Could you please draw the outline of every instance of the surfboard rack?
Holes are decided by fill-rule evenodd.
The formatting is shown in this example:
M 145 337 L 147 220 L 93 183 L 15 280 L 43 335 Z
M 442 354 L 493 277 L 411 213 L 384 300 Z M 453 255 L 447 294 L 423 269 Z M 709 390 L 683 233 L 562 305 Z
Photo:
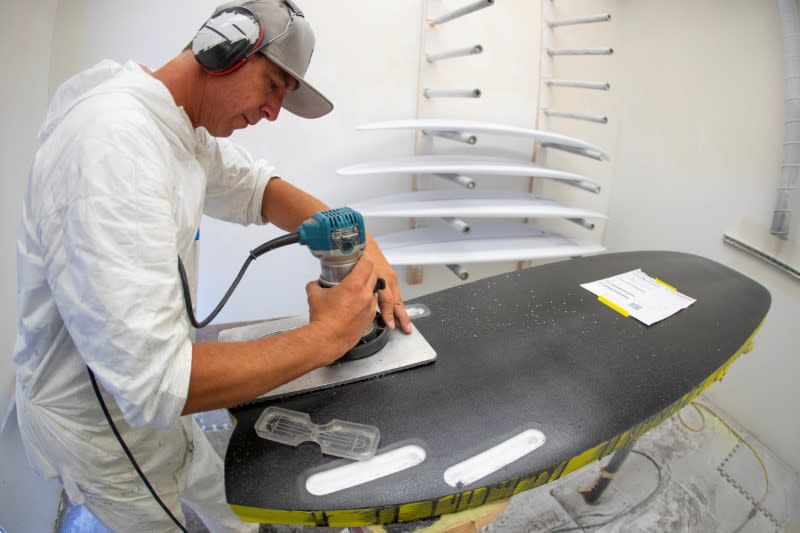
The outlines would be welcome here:
M 471 225 L 470 233 L 460 234 L 445 226 L 430 226 L 376 236 L 377 241 L 389 263 L 396 266 L 421 265 L 442 265 L 552 259 L 590 255 L 603 252 L 606 248 L 590 241 L 565 237 L 556 231 L 535 225 L 506 221 L 493 222 L 481 221 Z
M 573 153 L 580 155 L 597 154 L 603 159 L 608 159 L 604 149 L 578 138 L 542 130 L 524 128 L 505 124 L 477 121 L 446 119 L 409 119 L 407 120 L 395 120 L 363 124 L 355 128 L 361 131 L 388 130 L 422 130 L 430 135 L 434 132 L 456 132 L 467 135 L 485 134 L 511 137 L 526 138 L 549 147 L 563 147 L 576 149 Z
M 584 149 L 550 143 L 543 143 L 540 145 L 544 148 L 551 148 L 582 156 L 600 161 L 607 159 L 609 158 L 601 152 L 596 152 L 588 149 Z
M 432 27 L 443 24 L 469 14 L 491 6 L 494 4 L 494 0 L 478 0 L 429 20 L 429 25 Z
M 467 270 L 463 266 L 459 264 L 447 264 L 446 267 L 457 276 L 460 280 L 465 281 L 469 278 L 469 274 Z
M 337 170 L 338 175 L 353 176 L 392 174 L 462 174 L 473 175 L 535 177 L 554 180 L 595 193 L 600 191 L 600 184 L 590 178 L 573 173 L 548 168 L 528 161 L 506 158 L 483 156 L 440 155 L 421 155 L 368 162 L 344 167 Z
M 546 51 L 549 56 L 565 56 L 570 55 L 574 56 L 581 55 L 609 55 L 613 54 L 613 48 L 607 47 L 602 48 L 590 48 L 568 49 L 559 49 L 547 48 Z
M 462 263 L 513 260 L 519 261 L 581 256 L 602 251 L 603 247 L 592 247 L 582 241 L 572 241 L 554 232 L 520 236 L 518 223 L 492 235 L 481 229 L 476 235 L 469 218 L 522 218 L 526 219 L 561 218 L 589 230 L 596 228 L 593 219 L 606 218 L 599 213 L 570 207 L 527 193 L 490 190 L 476 190 L 476 181 L 472 176 L 532 176 L 554 180 L 595 193 L 599 192 L 601 186 L 590 178 L 547 168 L 534 163 L 506 158 L 434 154 L 367 162 L 342 168 L 337 171 L 340 175 L 358 176 L 396 174 L 428 174 L 461 186 L 462 190 L 428 190 L 381 197 L 351 205 L 366 216 L 383 217 L 433 218 L 441 220 L 447 227 L 422 228 L 380 237 L 378 241 L 391 265 L 417 266 L 425 264 L 443 264 L 462 281 L 470 276 Z M 583 141 L 557 134 L 496 124 L 448 120 L 413 120 L 409 121 L 394 121 L 358 126 L 364 130 L 399 129 L 415 129 L 427 134 L 469 143 L 476 131 L 531 138 L 555 147 L 598 160 L 605 159 L 605 153 L 601 149 Z M 434 239 L 437 245 L 429 249 L 426 239 Z
M 430 63 L 446 59 L 475 55 L 483 53 L 484 50 L 481 44 L 477 44 L 472 46 L 456 49 L 435 53 L 425 53 L 426 60 Z
M 439 131 L 435 130 L 433 131 L 421 130 L 424 135 L 434 136 L 471 145 L 477 144 L 477 136 L 467 134 L 457 131 Z
M 457 232 L 460 233 L 470 233 L 470 225 L 465 221 L 459 218 L 451 217 L 441 217 L 441 220 Z
M 552 63 L 557 56 L 610 56 L 615 51 L 610 47 L 554 46 L 550 35 L 557 27 L 608 22 L 612 18 L 609 13 L 557 18 L 548 4 L 543 11 L 540 74 L 541 91 L 536 100 L 536 129 L 478 121 L 421 118 L 380 122 L 358 126 L 358 130 L 414 130 L 423 134 L 414 136 L 414 156 L 361 163 L 338 169 L 337 174 L 352 176 L 381 175 L 409 175 L 413 194 L 432 192 L 418 190 L 420 176 L 429 176 L 459 185 L 460 190 L 408 197 L 396 196 L 365 202 L 355 207 L 367 216 L 410 218 L 411 230 L 377 237 L 391 264 L 412 266 L 407 272 L 408 284 L 421 283 L 423 264 L 443 264 L 463 281 L 470 276 L 462 264 L 473 262 L 516 260 L 520 269 L 523 261 L 578 256 L 603 251 L 602 246 L 580 241 L 534 226 L 524 229 L 522 223 L 506 221 L 488 227 L 483 220 L 474 224 L 472 219 L 498 219 L 523 218 L 525 225 L 530 220 L 560 218 L 590 231 L 595 228 L 599 213 L 570 211 L 568 206 L 550 204 L 530 197 L 486 196 L 483 189 L 476 190 L 478 181 L 495 180 L 501 177 L 526 177 L 528 193 L 533 193 L 535 177 L 562 183 L 597 194 L 601 185 L 591 178 L 535 164 L 538 148 L 558 150 L 597 161 L 609 159 L 605 151 L 583 140 L 537 129 L 541 117 L 555 117 L 606 124 L 608 116 L 563 111 L 549 108 L 549 89 L 562 87 L 602 91 L 610 90 L 609 82 L 557 79 L 552 74 Z M 438 103 L 423 104 L 425 100 L 441 98 L 482 98 L 481 88 L 438 87 L 422 78 L 437 61 L 480 54 L 485 51 L 481 44 L 432 52 L 425 47 L 427 32 L 439 25 L 493 5 L 495 0 L 473 0 L 463 6 L 433 18 L 424 18 L 431 27 L 422 29 L 422 50 L 417 98 L 417 117 L 425 104 L 440 110 Z M 520 160 L 482 156 L 427 154 L 442 139 L 473 146 L 483 134 L 507 136 L 533 140 L 532 159 Z M 423 227 L 429 222 L 423 219 L 434 220 L 433 227 Z M 437 43 L 453 42 L 448 39 L 438 39 Z
M 552 47 L 552 33 L 557 27 L 609 22 L 612 14 L 604 13 L 558 19 L 552 18 L 553 10 L 551 5 L 545 5 L 544 10 L 545 28 L 543 28 L 543 46 L 545 58 L 542 75 L 545 79 L 545 86 L 549 89 L 556 87 L 564 87 L 595 90 L 610 90 L 610 84 L 606 82 L 552 79 L 552 62 L 554 58 L 561 56 L 612 56 L 615 50 L 611 47 Z M 545 91 L 542 98 L 542 113 L 547 117 L 564 118 L 602 124 L 608 124 L 608 117 L 603 115 L 580 113 L 557 110 L 549 107 L 549 94 Z M 597 153 L 564 149 L 568 152 L 575 153 L 597 159 Z M 547 147 L 560 148 L 551 145 Z
M 567 218 L 567 220 L 587 229 L 592 230 L 595 228 L 595 223 L 586 220 L 582 218 Z
M 457 218 L 461 219 L 512 218 L 547 219 L 558 218 L 573 220 L 586 227 L 587 220 L 606 219 L 605 215 L 595 211 L 571 206 L 526 192 L 486 189 L 472 191 L 439 189 L 402 193 L 374 198 L 351 204 L 352 208 L 357 210 L 367 217 L 398 218 Z
M 546 108 L 542 111 L 546 116 L 551 117 L 565 118 L 604 124 L 608 124 L 608 117 L 603 115 L 598 115 L 578 113 L 567 112 L 556 110 L 550 108 Z
M 607 91 L 610 90 L 610 83 L 606 82 L 591 82 L 587 81 L 571 80 L 550 79 L 545 81 L 545 84 L 549 87 L 567 87 Z
M 611 15 L 607 13 L 576 17 L 567 19 L 553 20 L 547 20 L 546 23 L 548 27 L 552 29 L 556 27 L 574 25 L 590 23 L 607 22 L 611 20 Z
M 424 97 L 428 99 L 433 98 L 453 97 L 474 98 L 480 98 L 482 94 L 480 88 L 464 89 L 442 89 L 424 88 L 423 93 Z
M 452 182 L 465 188 L 470 190 L 475 189 L 476 185 L 475 180 L 467 176 L 461 174 L 451 173 L 434 173 L 433 175 L 438 178 L 448 181 Z

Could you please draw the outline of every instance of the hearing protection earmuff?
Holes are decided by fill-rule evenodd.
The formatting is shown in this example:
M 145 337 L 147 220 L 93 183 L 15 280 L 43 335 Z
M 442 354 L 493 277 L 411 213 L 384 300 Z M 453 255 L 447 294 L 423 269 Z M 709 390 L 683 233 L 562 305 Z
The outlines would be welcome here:
M 202 25 L 193 39 L 192 48 L 195 57 L 204 70 L 214 75 L 225 75 L 238 69 L 246 62 L 248 58 L 258 51 L 264 37 L 264 32 L 259 20 L 250 10 L 242 7 L 234 7 L 216 13 Z

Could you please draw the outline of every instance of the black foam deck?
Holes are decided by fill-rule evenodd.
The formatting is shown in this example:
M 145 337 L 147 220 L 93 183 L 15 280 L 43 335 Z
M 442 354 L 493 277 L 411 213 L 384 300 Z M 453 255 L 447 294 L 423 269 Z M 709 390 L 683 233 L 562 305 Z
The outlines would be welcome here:
M 438 353 L 434 364 L 345 386 L 237 409 L 233 413 L 238 422 L 225 457 L 227 500 L 244 520 L 325 525 L 353 525 L 410 520 L 462 510 L 549 482 L 626 444 L 675 411 L 717 378 L 757 330 L 771 303 L 766 288 L 721 264 L 693 255 L 670 252 L 631 252 L 595 256 L 554 263 L 468 283 L 413 300 L 429 306 L 432 315 L 413 322 Z M 324 423 L 334 418 L 375 425 L 381 431 L 381 450 L 412 442 L 420 444 L 428 454 L 422 465 L 327 496 L 313 496 L 303 485 L 310 474 L 345 461 L 321 455 L 317 444 L 307 443 L 294 448 L 258 438 L 252 425 L 268 404 L 309 413 L 314 423 Z M 638 268 L 698 300 L 691 307 L 650 327 L 606 307 L 579 285 Z M 456 489 L 444 482 L 443 470 L 530 427 L 542 430 L 547 442 L 540 448 L 474 484 Z

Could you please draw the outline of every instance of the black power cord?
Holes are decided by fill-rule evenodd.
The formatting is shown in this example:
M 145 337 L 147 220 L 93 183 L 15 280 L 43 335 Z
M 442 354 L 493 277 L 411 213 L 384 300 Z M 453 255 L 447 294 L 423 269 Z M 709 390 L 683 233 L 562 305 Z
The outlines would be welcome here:
M 123 439 L 111 417 L 106 405 L 102 397 L 95 377 L 91 369 L 87 365 L 87 370 L 94 390 L 106 419 L 114 434 L 134 468 L 145 484 L 149 492 L 160 506 L 180 530 L 185 533 L 189 533 L 186 529 L 163 502 L 157 494 L 130 451 Z
M 195 328 L 202 328 L 209 324 L 218 314 L 224 306 L 238 285 L 250 264 L 260 256 L 267 252 L 280 247 L 299 242 L 299 233 L 287 234 L 269 241 L 252 250 L 240 270 L 238 274 L 220 302 L 207 318 L 202 321 L 198 322 L 193 312 L 188 279 L 180 256 L 178 256 L 178 268 L 183 291 L 184 300 L 188 316 L 191 323 Z M 87 370 L 96 396 L 107 421 L 115 436 L 129 460 L 152 496 L 169 517 L 182 532 L 189 533 L 186 529 L 173 514 L 160 498 L 144 473 L 139 466 L 112 419 L 100 392 L 96 379 L 91 369 L 87 365 Z
M 193 309 L 188 281 L 184 266 L 179 255 L 178 257 L 178 267 L 182 286 L 185 305 L 188 317 L 193 327 L 200 329 L 208 325 L 218 314 L 222 309 L 238 285 L 247 269 L 252 262 L 260 256 L 267 252 L 283 246 L 299 242 L 299 235 L 296 231 L 295 233 L 287 234 L 269 241 L 250 251 L 249 255 L 243 264 L 239 272 L 229 288 L 219 303 L 206 319 L 198 322 L 194 314 Z

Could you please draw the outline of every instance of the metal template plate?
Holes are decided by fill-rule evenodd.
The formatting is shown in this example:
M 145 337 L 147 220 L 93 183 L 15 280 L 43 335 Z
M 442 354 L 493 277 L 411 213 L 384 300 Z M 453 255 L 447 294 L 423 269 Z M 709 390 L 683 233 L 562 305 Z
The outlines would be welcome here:
M 305 392 L 320 390 L 430 363 L 436 359 L 436 352 L 418 330 L 414 328 L 411 334 L 405 334 L 396 329 L 389 332 L 390 337 L 385 347 L 375 354 L 362 359 L 338 363 L 333 365 L 316 369 L 261 396 L 255 401 L 285 397 Z M 219 333 L 219 342 L 229 342 L 251 340 L 300 327 L 308 323 L 307 317 L 294 316 L 242 327 L 225 330 Z

